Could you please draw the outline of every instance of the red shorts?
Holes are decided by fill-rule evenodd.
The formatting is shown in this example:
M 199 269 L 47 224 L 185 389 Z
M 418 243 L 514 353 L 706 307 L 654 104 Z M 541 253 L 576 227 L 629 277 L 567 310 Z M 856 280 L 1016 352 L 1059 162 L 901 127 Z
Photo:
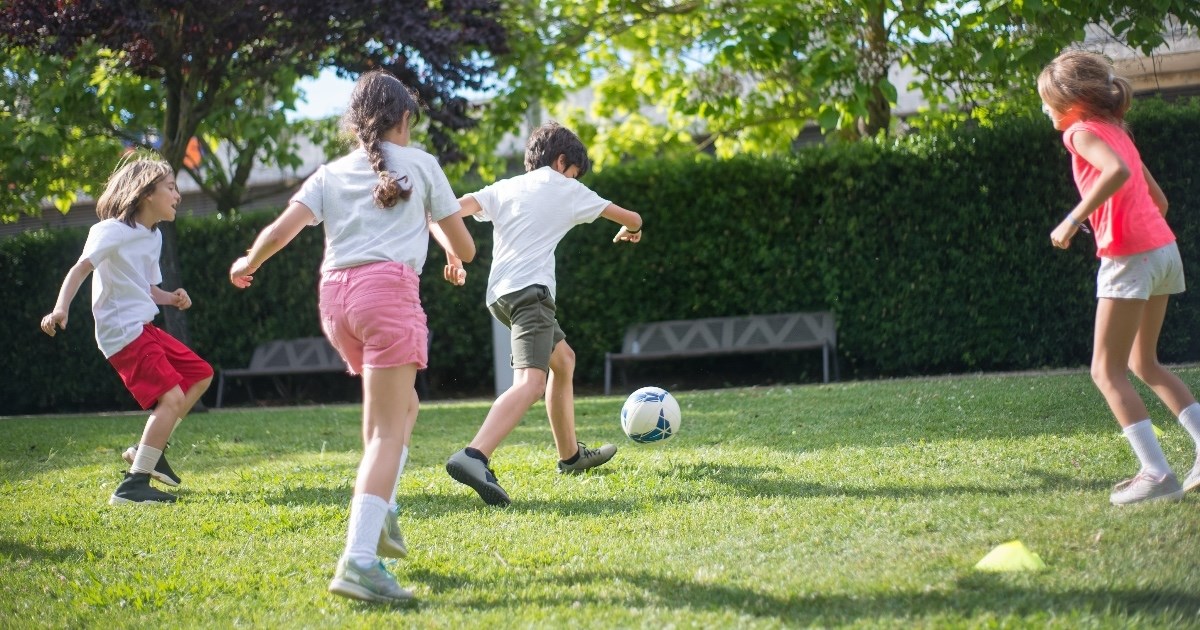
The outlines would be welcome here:
M 145 324 L 142 335 L 110 357 L 109 361 L 117 371 L 127 388 L 143 409 L 150 409 L 157 403 L 160 397 L 178 385 L 185 393 L 196 383 L 214 375 L 211 366 L 183 344 L 167 333 L 151 324 Z

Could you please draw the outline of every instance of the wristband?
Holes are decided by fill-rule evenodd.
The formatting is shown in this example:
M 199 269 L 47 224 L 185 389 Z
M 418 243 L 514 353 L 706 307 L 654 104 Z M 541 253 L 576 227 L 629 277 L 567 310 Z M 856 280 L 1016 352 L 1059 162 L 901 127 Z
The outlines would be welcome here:
M 642 227 L 640 227 L 636 230 L 629 230 L 627 227 L 625 228 L 628 234 L 637 234 L 641 232 L 642 231 Z
M 1067 220 L 1071 222 L 1075 226 L 1084 232 L 1090 233 L 1090 230 L 1086 224 L 1082 222 L 1076 220 L 1072 214 L 1068 213 L 1065 218 Z

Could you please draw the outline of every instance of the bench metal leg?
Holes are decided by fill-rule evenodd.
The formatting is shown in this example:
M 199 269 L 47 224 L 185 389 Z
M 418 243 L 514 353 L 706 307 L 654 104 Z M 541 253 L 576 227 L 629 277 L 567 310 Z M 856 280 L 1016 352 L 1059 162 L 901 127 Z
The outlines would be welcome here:
M 830 350 L 828 345 L 824 345 L 822 348 L 824 381 L 826 384 L 830 382 Z
M 611 391 L 611 359 L 606 353 L 605 370 L 605 377 L 604 394 L 609 395 Z
M 215 408 L 221 408 L 223 401 L 223 395 L 225 383 L 225 377 L 224 372 L 220 372 L 218 379 L 218 385 L 216 403 Z

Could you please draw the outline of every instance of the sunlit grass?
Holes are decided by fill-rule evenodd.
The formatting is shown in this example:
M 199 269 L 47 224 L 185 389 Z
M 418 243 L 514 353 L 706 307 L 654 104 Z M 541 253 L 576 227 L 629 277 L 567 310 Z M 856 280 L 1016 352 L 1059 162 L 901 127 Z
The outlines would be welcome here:
M 401 583 L 417 590 L 418 605 L 395 609 L 343 601 L 325 591 L 344 541 L 350 489 L 359 456 L 359 407 L 221 410 L 194 416 L 179 428 L 168 455 L 184 482 L 175 507 L 113 508 L 105 503 L 124 469 L 119 454 L 140 433 L 141 414 L 0 420 L 0 626 L 171 627 L 555 627 L 636 627 L 935 626 L 1175 627 L 1200 625 L 1200 495 L 1179 503 L 1115 509 L 1106 501 L 1111 484 L 1135 472 L 1134 457 L 1086 375 L 1060 373 L 676 392 L 685 416 L 681 434 L 662 445 L 635 445 L 620 434 L 617 397 L 578 399 L 579 437 L 589 444 L 613 441 L 621 448 L 613 464 L 579 477 L 559 476 L 543 406 L 538 405 L 495 455 L 494 468 L 515 502 L 506 510 L 491 509 L 444 473 L 444 459 L 471 439 L 489 403 L 435 403 L 423 407 L 399 495 L 411 557 L 392 566 Z M 992 546 L 1019 538 L 1049 566 L 1041 573 L 988 574 L 971 568 Z M 1168 458 L 1182 476 L 1193 462 L 1193 443 L 1164 408 L 1151 406 Z M 1189 384 L 1200 382 L 1200 370 L 1182 371 Z

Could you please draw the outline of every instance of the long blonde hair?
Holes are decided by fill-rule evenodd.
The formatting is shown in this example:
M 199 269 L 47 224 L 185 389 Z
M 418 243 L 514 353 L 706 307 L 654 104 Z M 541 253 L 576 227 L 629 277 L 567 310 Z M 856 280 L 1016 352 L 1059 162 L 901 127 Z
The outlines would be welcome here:
M 131 154 L 131 159 L 124 161 L 110 177 L 96 205 L 96 215 L 102 220 L 116 218 L 130 226 L 134 225 L 140 202 L 153 193 L 155 187 L 162 179 L 173 175 L 173 170 L 168 163 L 155 154 L 147 152 Z
M 1132 86 L 1125 78 L 1115 75 L 1111 63 L 1102 55 L 1081 50 L 1069 50 L 1062 53 L 1048 64 L 1038 77 L 1037 86 L 1039 95 L 1046 104 L 1060 112 L 1065 112 L 1074 107 L 1080 108 L 1081 119 L 1102 118 L 1125 127 L 1124 117 L 1132 102 Z
M 397 179 L 388 169 L 384 162 L 384 155 L 380 143 L 384 134 L 402 121 L 405 112 L 409 112 L 409 126 L 415 125 L 420 118 L 419 99 L 414 91 L 389 72 L 382 70 L 375 70 L 363 74 L 356 83 L 352 93 L 347 111 L 343 117 L 343 127 L 357 136 L 358 140 L 366 151 L 373 169 L 378 174 L 379 182 L 374 189 L 374 201 L 379 208 L 393 207 L 400 199 L 408 200 L 412 193 L 412 184 L 405 174 Z

